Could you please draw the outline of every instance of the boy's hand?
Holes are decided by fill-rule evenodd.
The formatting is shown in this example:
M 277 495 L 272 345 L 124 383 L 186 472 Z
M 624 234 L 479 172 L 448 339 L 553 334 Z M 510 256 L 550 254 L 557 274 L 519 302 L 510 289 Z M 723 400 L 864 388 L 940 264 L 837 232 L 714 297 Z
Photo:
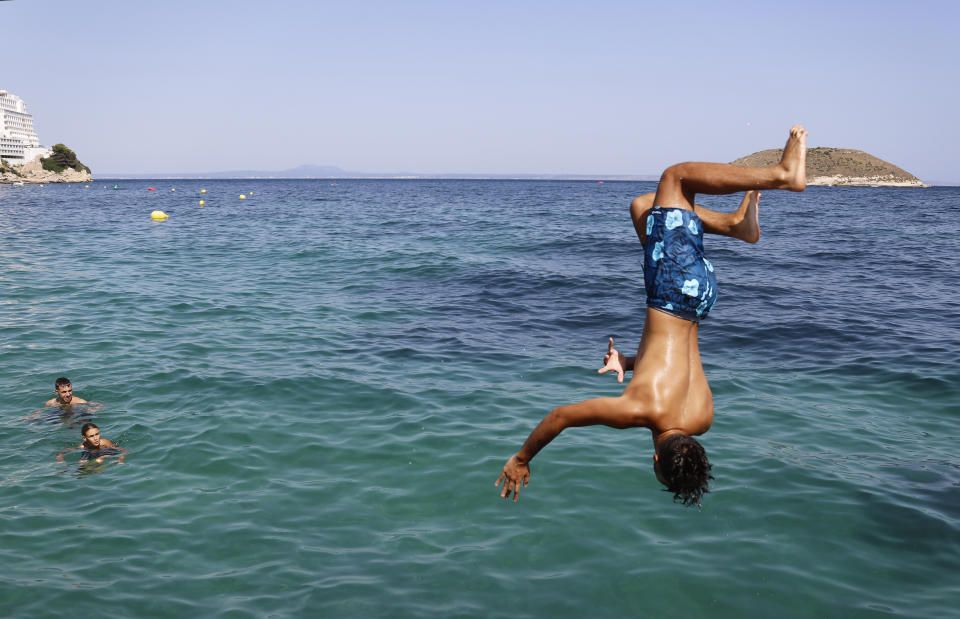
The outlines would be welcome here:
M 503 470 L 496 482 L 494 486 L 499 486 L 502 480 L 504 482 L 500 494 L 502 498 L 509 499 L 511 492 L 513 492 L 513 501 L 516 502 L 519 496 L 520 483 L 522 480 L 524 488 L 529 481 L 530 475 L 530 470 L 529 465 L 519 461 L 516 455 L 513 455 L 504 466 Z
M 598 370 L 598 374 L 602 374 L 611 371 L 616 371 L 618 383 L 622 383 L 624 379 L 624 371 L 623 366 L 625 357 L 614 348 L 614 340 L 610 336 L 609 341 L 608 351 L 603 360 L 604 366 Z

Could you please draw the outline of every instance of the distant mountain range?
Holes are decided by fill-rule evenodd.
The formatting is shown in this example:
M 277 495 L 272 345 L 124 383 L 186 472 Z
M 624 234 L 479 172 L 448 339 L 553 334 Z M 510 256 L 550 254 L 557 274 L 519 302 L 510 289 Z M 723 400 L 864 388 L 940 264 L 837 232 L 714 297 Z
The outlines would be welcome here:
M 122 174 L 98 173 L 94 176 L 99 179 L 346 179 L 424 179 L 565 180 L 658 181 L 660 175 L 585 174 L 438 174 L 405 172 L 389 173 L 373 173 L 345 170 L 336 166 L 302 165 L 295 168 L 277 171 L 247 170 L 195 173 L 154 173 Z M 859 150 L 823 147 L 808 149 L 807 166 L 808 185 L 855 185 L 928 186 L 917 177 L 890 163 Z M 781 159 L 783 149 L 771 149 L 757 152 L 732 162 L 736 165 L 760 166 L 773 165 Z M 960 182 L 932 181 L 937 185 L 956 185 Z
M 659 179 L 659 175 L 550 174 L 431 174 L 400 172 L 396 173 L 373 173 L 344 170 L 335 166 L 304 165 L 291 169 L 276 171 L 244 170 L 198 173 L 109 174 L 96 174 L 97 178 L 131 179 L 138 178 L 163 179 L 269 179 L 273 178 L 280 179 L 452 179 L 543 180 L 604 180 L 655 181 Z

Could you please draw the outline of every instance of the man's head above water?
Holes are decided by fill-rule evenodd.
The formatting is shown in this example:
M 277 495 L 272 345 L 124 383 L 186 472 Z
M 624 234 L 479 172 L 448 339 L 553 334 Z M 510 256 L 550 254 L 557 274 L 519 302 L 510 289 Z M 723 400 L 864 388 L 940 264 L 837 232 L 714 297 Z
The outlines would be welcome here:
M 65 377 L 58 377 L 55 382 L 55 393 L 56 391 L 58 401 L 63 404 L 70 404 L 73 398 L 72 393 L 72 385 L 69 379 Z

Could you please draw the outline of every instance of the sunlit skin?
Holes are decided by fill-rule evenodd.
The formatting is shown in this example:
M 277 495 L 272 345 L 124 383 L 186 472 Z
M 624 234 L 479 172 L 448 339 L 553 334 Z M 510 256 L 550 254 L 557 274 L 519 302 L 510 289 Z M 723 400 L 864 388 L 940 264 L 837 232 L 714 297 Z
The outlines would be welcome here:
M 49 400 L 45 403 L 45 406 L 53 406 L 68 407 L 74 404 L 84 404 L 89 403 L 84 399 L 73 395 L 73 389 L 71 384 L 57 386 L 55 389 L 56 397 Z
M 566 428 L 593 425 L 604 425 L 618 429 L 640 427 L 650 429 L 654 445 L 654 468 L 658 481 L 665 483 L 659 468 L 659 451 L 664 439 L 675 434 L 694 436 L 705 433 L 712 425 L 714 411 L 712 394 L 702 367 L 698 342 L 698 323 L 647 307 L 642 337 L 635 357 L 626 357 L 616 350 L 611 337 L 600 373 L 615 372 L 619 382 L 623 382 L 624 372 L 633 370 L 633 376 L 620 396 L 593 399 L 555 408 L 534 428 L 518 452 L 509 458 L 495 484 L 502 498 L 517 501 L 521 485 L 525 487 L 530 479 L 530 460 Z M 705 232 L 733 237 L 752 243 L 759 239 L 758 206 L 760 190 L 775 189 L 802 192 L 806 185 L 806 129 L 798 125 L 791 128 L 781 162 L 774 166 L 753 168 L 711 163 L 682 163 L 670 167 L 662 174 L 656 193 L 637 197 L 631 205 L 631 217 L 640 240 L 644 243 L 646 218 L 653 205 L 694 211 L 702 219 Z M 746 191 L 738 211 L 726 215 L 707 210 L 695 203 L 695 193 L 721 195 Z
M 70 416 L 74 415 L 73 404 L 83 404 L 82 413 L 88 414 L 96 412 L 103 408 L 103 403 L 95 402 L 90 402 L 73 394 L 73 388 L 69 381 L 65 377 L 57 378 L 54 388 L 56 396 L 44 403 L 44 408 L 34 411 L 23 420 L 30 420 L 44 416 L 46 407 L 56 407 L 60 408 L 63 414 Z
M 101 446 L 102 441 L 106 447 L 111 447 L 113 446 L 112 442 L 106 439 L 101 439 L 99 428 L 90 428 L 84 437 L 83 436 L 82 446 L 89 450 L 99 450 Z
M 737 210 L 731 213 L 724 213 L 708 209 L 698 204 L 694 204 L 694 211 L 702 221 L 705 233 L 735 238 L 753 244 L 759 241 L 761 234 L 759 226 L 758 204 L 762 194 L 758 191 L 752 190 L 745 193 Z M 631 204 L 630 211 L 637 235 L 642 245 L 646 244 L 646 215 L 654 205 L 655 192 L 650 192 L 634 199 Z
M 96 456 L 99 451 L 104 448 L 112 448 L 120 451 L 118 462 L 123 464 L 125 455 L 129 451 L 124 448 L 118 447 L 112 441 L 101 437 L 100 429 L 94 426 L 87 429 L 87 433 L 82 436 L 82 443 L 78 446 L 65 449 L 57 454 L 56 459 L 61 462 L 65 462 L 64 454 L 77 449 L 84 449 L 92 456 Z M 79 463 L 83 464 L 91 461 L 97 463 L 102 463 L 107 456 L 101 456 L 91 459 L 81 459 Z

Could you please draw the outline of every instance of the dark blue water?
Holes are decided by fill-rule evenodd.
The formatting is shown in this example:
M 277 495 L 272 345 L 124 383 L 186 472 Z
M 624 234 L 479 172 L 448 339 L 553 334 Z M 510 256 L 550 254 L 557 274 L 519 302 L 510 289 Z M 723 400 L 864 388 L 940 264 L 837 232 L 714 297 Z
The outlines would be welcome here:
M 720 299 L 701 329 L 701 351 L 717 406 L 714 426 L 703 438 L 717 477 L 701 511 L 675 506 L 653 477 L 649 433 L 595 427 L 567 431 L 536 458 L 530 485 L 517 505 L 499 500 L 492 482 L 541 416 L 558 404 L 620 392 L 615 379 L 595 374 L 610 335 L 627 351 L 636 347 L 643 325 L 642 255 L 626 210 L 632 197 L 653 189 L 653 183 L 461 181 L 125 181 L 63 186 L 0 187 L 0 507 L 0 615 L 21 617 L 105 613 L 120 616 L 716 616 L 955 616 L 960 603 L 960 430 L 960 304 L 951 266 L 960 252 L 960 189 L 810 188 L 802 194 L 766 192 L 759 207 L 763 237 L 757 245 L 708 237 L 706 251 L 717 270 Z M 58 464 L 55 453 L 79 443 L 79 423 L 93 419 L 106 437 L 129 450 L 125 463 L 79 468 L 77 450 Z M 39 410 L 61 374 L 71 378 L 76 395 L 105 405 L 69 416 Z M 739 199 L 703 197 L 705 206 L 733 211 Z M 171 215 L 162 223 L 148 217 L 157 208 Z

